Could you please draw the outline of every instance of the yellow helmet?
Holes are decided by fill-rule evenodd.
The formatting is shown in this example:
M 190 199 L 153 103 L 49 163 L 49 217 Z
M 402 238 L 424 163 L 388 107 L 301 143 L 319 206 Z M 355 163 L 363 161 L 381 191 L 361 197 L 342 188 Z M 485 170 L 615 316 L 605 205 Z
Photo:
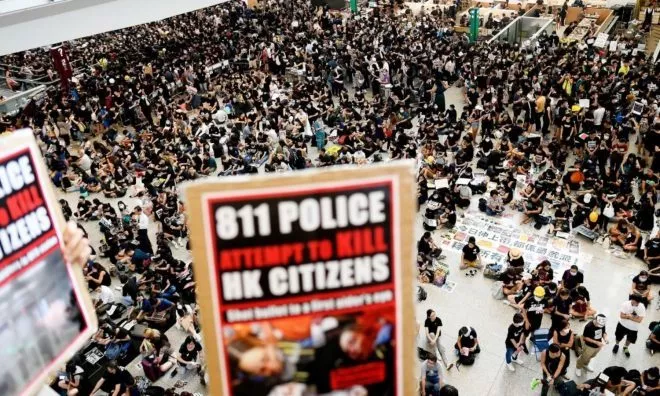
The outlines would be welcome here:
M 541 297 L 541 298 L 545 296 L 545 290 L 543 287 L 539 286 L 537 286 L 534 290 L 534 296 L 537 297 Z
M 589 216 L 589 220 L 593 223 L 597 222 L 599 217 L 598 213 L 594 211 L 595 212 L 591 212 Z

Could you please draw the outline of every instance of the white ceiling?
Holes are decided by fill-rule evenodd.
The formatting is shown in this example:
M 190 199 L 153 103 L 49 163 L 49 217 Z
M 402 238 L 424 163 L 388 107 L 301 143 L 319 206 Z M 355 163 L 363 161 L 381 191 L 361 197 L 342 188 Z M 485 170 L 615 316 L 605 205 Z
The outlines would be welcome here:
M 8 54 L 34 48 L 46 46 L 63 41 L 79 38 L 163 19 L 172 16 L 226 2 L 228 0 L 72 0 L 51 2 L 47 0 L 17 0 L 24 5 L 37 6 L 33 8 L 11 12 L 10 7 L 17 8 L 18 4 L 15 0 L 0 0 L 0 55 Z M 2 5 L 5 1 L 7 9 L 10 13 L 4 15 Z

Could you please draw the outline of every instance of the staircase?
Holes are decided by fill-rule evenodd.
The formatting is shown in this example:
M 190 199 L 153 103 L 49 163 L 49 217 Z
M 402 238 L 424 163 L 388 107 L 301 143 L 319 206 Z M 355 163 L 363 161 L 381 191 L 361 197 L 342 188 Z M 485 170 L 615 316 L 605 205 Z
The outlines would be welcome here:
M 645 50 L 647 55 L 652 55 L 657 47 L 660 40 L 660 25 L 653 24 L 649 33 L 646 40 L 646 46 Z

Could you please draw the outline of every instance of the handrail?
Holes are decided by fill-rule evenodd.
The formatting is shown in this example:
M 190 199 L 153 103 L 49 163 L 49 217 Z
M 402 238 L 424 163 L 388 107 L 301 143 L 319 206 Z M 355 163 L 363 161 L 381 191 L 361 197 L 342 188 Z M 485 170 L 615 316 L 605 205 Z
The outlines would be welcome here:
M 504 27 L 495 35 L 488 41 L 488 45 L 496 41 L 500 35 L 504 34 L 504 32 L 508 31 L 509 27 L 514 27 L 517 22 L 523 17 L 519 16 L 513 20 L 507 25 Z
M 610 32 L 616 25 L 619 19 L 619 16 L 615 15 L 614 16 L 608 24 L 602 31 L 601 33 L 611 34 L 610 33 Z

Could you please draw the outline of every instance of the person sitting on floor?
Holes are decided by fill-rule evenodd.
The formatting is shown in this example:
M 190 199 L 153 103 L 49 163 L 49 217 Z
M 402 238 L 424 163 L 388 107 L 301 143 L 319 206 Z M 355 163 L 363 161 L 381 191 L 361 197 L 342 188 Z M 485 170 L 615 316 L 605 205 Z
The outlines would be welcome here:
M 462 252 L 460 268 L 461 270 L 471 268 L 482 269 L 483 267 L 480 254 L 480 248 L 476 245 L 476 241 L 474 236 L 470 236 L 468 240 L 468 244 L 463 247 Z

